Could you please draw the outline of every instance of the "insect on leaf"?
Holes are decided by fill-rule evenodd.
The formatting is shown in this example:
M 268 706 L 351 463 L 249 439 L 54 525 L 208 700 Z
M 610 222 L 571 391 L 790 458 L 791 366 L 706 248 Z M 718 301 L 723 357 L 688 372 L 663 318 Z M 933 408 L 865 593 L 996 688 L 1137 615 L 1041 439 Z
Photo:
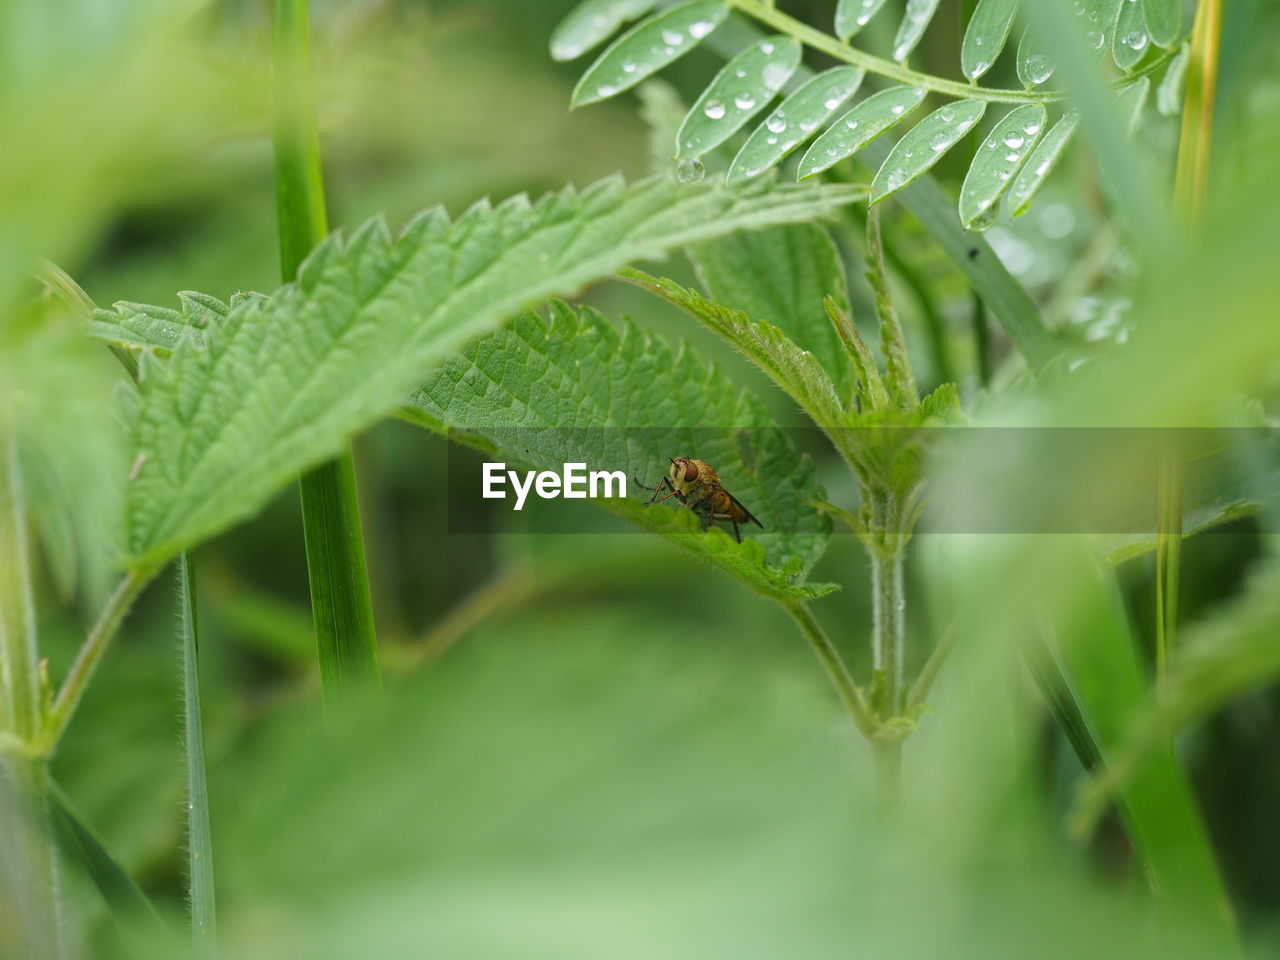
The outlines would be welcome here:
M 1182 0 L 1140 0 L 1145 23 L 1148 33 L 1153 41 L 1163 47 L 1172 47 L 1181 33 Z
M 1019 0 L 979 0 L 967 26 L 962 43 L 961 56 L 962 71 L 966 78 L 975 81 L 989 70 L 1002 51 L 1006 43 Z
M 841 160 L 853 154 L 915 110 L 927 95 L 922 88 L 899 86 L 878 93 L 861 102 L 840 118 L 813 143 L 800 161 L 798 178 L 803 180 L 822 172 Z
M 885 0 L 839 0 L 835 15 L 835 32 L 842 41 L 846 41 L 857 34 L 879 11 L 884 6 Z
M 906 186 L 930 168 L 982 118 L 986 105 L 983 101 L 965 100 L 943 106 L 927 116 L 897 142 L 873 180 L 870 203 L 875 204 Z
M 459 428 L 484 439 L 498 455 L 540 469 L 560 469 L 565 462 L 585 462 L 589 469 L 619 470 L 652 485 L 667 472 L 670 456 L 697 456 L 717 468 L 726 486 L 765 526 L 738 543 L 721 531 L 700 532 L 692 512 L 644 505 L 640 496 L 601 498 L 592 502 L 671 541 L 765 594 L 781 598 L 808 596 L 825 588 L 799 585 L 793 579 L 822 556 L 830 533 L 830 520 L 809 504 L 824 497 L 811 461 L 798 454 L 785 432 L 777 428 L 763 404 L 685 348 L 677 351 L 629 322 L 618 327 L 588 307 L 577 313 L 563 303 L 551 304 L 551 323 L 530 312 L 466 348 L 426 381 L 411 401 L 429 429 Z
M 932 19 L 939 5 L 939 0 L 907 0 L 905 11 L 893 44 L 893 59 L 903 62 L 916 47 Z
M 550 49 L 553 59 L 560 61 L 573 60 L 602 43 L 625 23 L 649 12 L 656 4 L 658 0 L 586 0 L 570 12 L 555 29 L 550 40 Z
M 743 182 L 772 168 L 823 124 L 860 87 L 865 71 L 856 67 L 836 67 L 815 76 L 783 101 L 752 134 L 731 163 L 727 177 L 729 183 Z
M 729 10 L 724 4 L 707 0 L 695 0 L 658 13 L 637 24 L 611 44 L 587 70 L 577 84 L 571 99 L 571 106 L 576 107 L 604 100 L 630 88 L 692 50 L 723 20 Z
M 1078 123 L 1079 115 L 1073 112 L 1065 115 L 1050 129 L 1035 147 L 1010 186 L 1006 200 L 1006 206 L 1012 216 L 1020 216 L 1029 208 L 1032 200 L 1063 153 Z
M 1117 66 L 1126 71 L 1132 70 L 1142 58 L 1150 44 L 1150 38 L 1138 0 L 1124 0 L 1121 6 L 1112 44 L 1112 54 Z
M 783 36 L 769 37 L 730 60 L 692 106 L 677 134 L 677 159 L 695 159 L 725 141 L 767 104 L 789 79 L 800 63 L 801 47 L 797 41 Z
M 1013 109 L 993 127 L 975 156 L 961 189 L 959 204 L 960 219 L 967 229 L 982 230 L 994 223 L 999 200 L 1043 133 L 1047 121 L 1045 108 L 1038 104 L 1026 104 Z

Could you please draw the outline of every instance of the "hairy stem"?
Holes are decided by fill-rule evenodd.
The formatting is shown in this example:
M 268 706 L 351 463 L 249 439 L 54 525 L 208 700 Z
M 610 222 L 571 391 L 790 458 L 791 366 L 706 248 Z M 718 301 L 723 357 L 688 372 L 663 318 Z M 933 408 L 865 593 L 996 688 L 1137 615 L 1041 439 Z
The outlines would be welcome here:
M 25 742 L 31 740 L 39 729 L 41 704 L 34 603 L 32 590 L 29 534 L 25 499 L 16 438 L 11 431 L 3 440 L 3 461 L 0 465 L 0 682 L 0 729 L 9 731 Z
M 331 705 L 352 694 L 380 687 L 373 613 L 352 455 L 349 447 L 343 455 L 305 474 L 299 481 L 313 615 L 325 703 Z M 301 262 L 328 232 L 321 162 L 310 90 L 309 32 L 306 0 L 276 0 L 273 57 L 276 104 L 274 138 L 278 224 L 282 278 L 292 282 Z
M 990 88 L 949 80 L 912 70 L 899 63 L 871 55 L 778 10 L 771 4 L 757 0 L 727 0 L 730 6 L 766 25 L 790 36 L 813 49 L 891 80 L 960 99 L 976 99 L 990 102 L 1023 103 L 1046 103 L 1063 99 L 1062 93 Z M 1163 53 L 1150 64 L 1124 78 L 1125 84 L 1163 67 L 1173 55 L 1172 51 Z
M 869 738 L 874 738 L 876 725 L 861 691 L 856 685 L 841 656 L 806 604 L 801 601 L 780 601 L 796 623 L 826 671 L 847 712 L 860 731 Z
M 10 879 L 16 882 L 15 895 L 19 911 L 20 941 L 26 947 L 26 956 L 43 960 L 58 960 L 64 956 L 60 925 L 61 899 L 58 859 L 50 815 L 50 784 L 47 757 L 14 752 L 5 755 L 0 774 L 0 809 L 6 818 L 5 835 L 0 841 L 0 853 L 11 866 Z

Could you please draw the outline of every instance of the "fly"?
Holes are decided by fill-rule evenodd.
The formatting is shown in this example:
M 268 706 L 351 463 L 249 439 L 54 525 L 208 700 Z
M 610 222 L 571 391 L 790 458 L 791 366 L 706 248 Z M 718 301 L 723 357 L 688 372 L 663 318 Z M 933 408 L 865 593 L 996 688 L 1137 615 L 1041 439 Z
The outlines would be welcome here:
M 715 469 L 705 461 L 685 457 L 672 458 L 669 474 L 662 477 L 656 487 L 649 487 L 637 481 L 639 486 L 654 493 L 645 506 L 665 501 L 673 496 L 705 521 L 708 529 L 718 520 L 732 522 L 735 539 L 741 543 L 740 525 L 751 521 L 763 529 L 761 522 L 744 507 L 732 494 L 725 490 Z

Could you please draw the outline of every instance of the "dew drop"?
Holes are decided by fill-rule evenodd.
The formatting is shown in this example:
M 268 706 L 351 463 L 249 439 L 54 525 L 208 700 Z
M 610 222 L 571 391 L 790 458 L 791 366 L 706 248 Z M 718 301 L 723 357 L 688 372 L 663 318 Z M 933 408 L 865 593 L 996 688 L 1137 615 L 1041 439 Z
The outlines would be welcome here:
M 778 141 L 778 136 L 769 136 L 766 141 L 768 145 L 776 145 Z
M 621 66 L 624 73 L 634 73 L 637 68 L 637 64 L 633 61 L 624 61 Z
M 899 115 L 903 114 L 905 107 L 899 104 L 891 107 L 891 113 L 894 115 Z
M 670 47 L 675 47 L 681 45 L 684 41 L 684 35 L 678 31 L 668 29 L 663 31 L 661 35 L 663 42 Z
M 605 83 L 597 86 L 597 95 L 602 98 L 610 97 L 618 92 L 618 86 L 613 84 Z
M 856 130 L 860 123 L 856 120 L 848 120 L 846 123 L 847 128 L 851 130 Z
M 704 107 L 704 113 L 709 119 L 717 120 L 725 116 L 726 108 L 723 102 L 717 99 L 714 99 L 707 102 Z
M 906 173 L 901 170 L 893 170 L 890 174 L 887 180 L 887 185 L 890 190 L 896 190 L 905 184 L 906 180 Z
M 734 72 L 737 78 L 741 79 L 746 77 L 746 71 L 742 69 L 739 69 Z
M 819 122 L 816 118 L 808 118 L 800 122 L 800 129 L 806 133 L 810 132 L 818 126 Z
M 1010 134 L 1005 137 L 1003 142 L 1008 147 L 1015 149 L 1022 146 L 1025 141 L 1024 137 L 1014 134 Z
M 840 104 L 844 97 L 843 91 L 831 91 L 824 103 L 824 108 L 828 110 L 834 110 Z
M 1139 31 L 1133 31 L 1125 37 L 1125 43 L 1131 48 L 1136 51 L 1141 51 L 1146 47 L 1149 39 L 1146 33 Z
M 705 167 L 699 159 L 689 159 L 680 162 L 677 166 L 675 171 L 676 179 L 681 183 L 693 183 L 702 180 L 705 175 Z
M 787 123 L 784 116 L 780 114 L 773 114 L 766 122 L 767 129 L 774 133 L 781 133 L 786 129 Z
M 1037 122 L 1033 122 L 1023 126 L 1024 133 L 1028 136 L 1034 136 L 1041 130 L 1041 124 Z M 1013 146 L 1015 145 L 1011 144 L 1009 145 Z
M 949 123 L 953 121 L 955 117 L 955 112 L 953 108 L 949 107 L 944 107 L 939 110 L 939 117 L 944 121 Z
M 756 105 L 756 101 L 753 95 L 747 92 L 743 92 L 738 94 L 734 99 L 734 103 L 737 108 L 741 110 L 749 110 Z
M 1051 76 L 1054 70 L 1052 63 L 1046 55 L 1037 54 L 1028 58 L 1026 62 L 1026 69 L 1027 77 L 1034 86 L 1046 82 Z
M 1020 158 L 1020 154 L 1016 152 L 1012 152 L 1007 154 L 1005 158 L 1008 162 L 1012 163 L 1016 163 Z
M 775 50 L 775 45 L 772 43 L 766 43 L 761 46 L 761 52 L 767 55 L 771 55 Z
M 770 62 L 764 66 L 761 76 L 762 81 L 767 89 L 775 91 L 782 87 L 790 76 L 790 72 L 785 65 L 775 62 Z
M 1105 41 L 1104 36 L 1101 31 L 1093 30 L 1086 33 L 1086 41 L 1091 49 L 1097 50 L 1102 48 Z

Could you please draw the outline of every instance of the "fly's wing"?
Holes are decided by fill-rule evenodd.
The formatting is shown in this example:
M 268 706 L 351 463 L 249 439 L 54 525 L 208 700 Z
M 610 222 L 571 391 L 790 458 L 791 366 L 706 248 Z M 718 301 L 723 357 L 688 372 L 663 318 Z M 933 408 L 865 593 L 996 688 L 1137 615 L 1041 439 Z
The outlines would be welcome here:
M 753 522 L 763 530 L 763 524 L 752 514 L 730 493 L 726 489 L 725 494 L 729 499 L 743 514 L 746 520 Z

